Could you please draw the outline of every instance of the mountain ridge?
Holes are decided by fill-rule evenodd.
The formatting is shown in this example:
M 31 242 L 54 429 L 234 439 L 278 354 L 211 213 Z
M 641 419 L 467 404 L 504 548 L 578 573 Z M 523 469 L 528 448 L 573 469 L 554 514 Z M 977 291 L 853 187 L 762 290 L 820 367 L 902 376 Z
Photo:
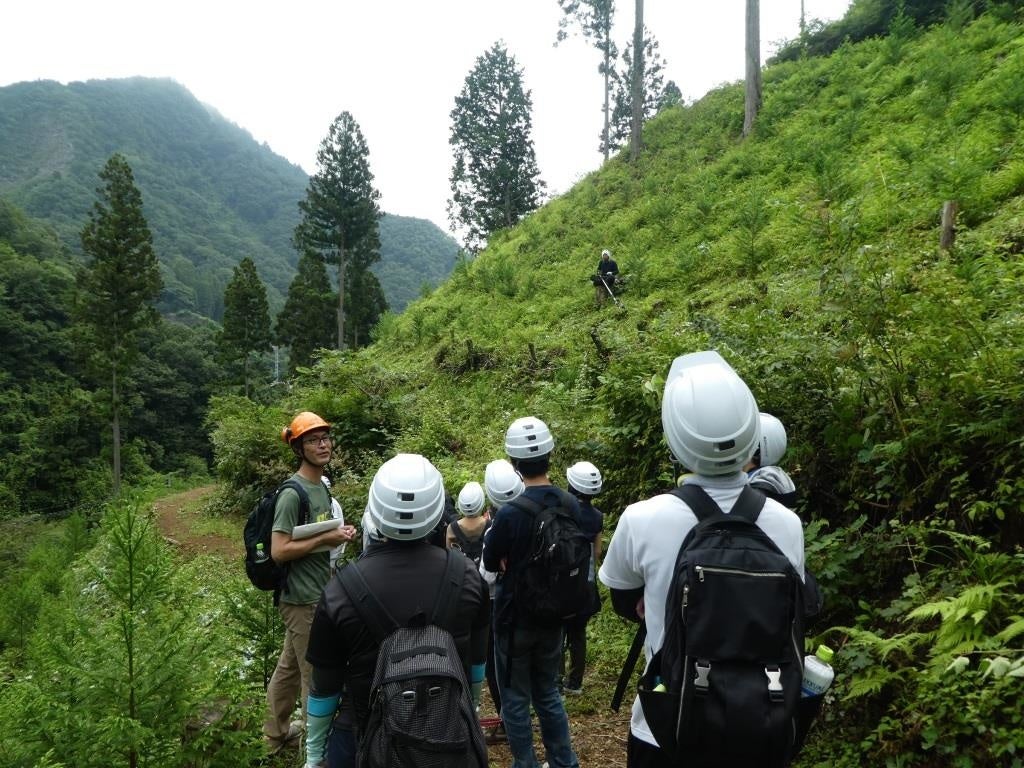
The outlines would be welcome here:
M 80 253 L 78 236 L 94 201 L 99 169 L 114 151 L 125 155 L 133 169 L 160 259 L 165 288 L 160 307 L 166 313 L 195 313 L 219 320 L 224 290 L 235 265 L 245 256 L 252 256 L 267 287 L 272 312 L 281 306 L 298 259 L 290 241 L 308 179 L 305 171 L 257 141 L 246 129 L 224 118 L 214 106 L 199 101 L 184 86 L 170 78 L 135 78 L 75 81 L 64 85 L 52 79 L 18 83 L 0 88 L 0 193 L 31 216 L 52 224 L 72 254 Z M 452 269 L 459 245 L 431 221 L 386 213 L 381 220 L 381 283 L 393 311 L 398 311 L 419 294 L 421 283 L 436 284 Z

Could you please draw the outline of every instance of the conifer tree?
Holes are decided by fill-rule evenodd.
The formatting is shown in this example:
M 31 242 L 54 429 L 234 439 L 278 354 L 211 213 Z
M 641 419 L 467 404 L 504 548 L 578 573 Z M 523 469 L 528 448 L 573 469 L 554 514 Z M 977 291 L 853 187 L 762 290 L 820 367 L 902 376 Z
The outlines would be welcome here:
M 358 124 L 349 112 L 342 112 L 332 124 L 317 153 L 318 170 L 310 180 L 305 199 L 298 204 L 303 218 L 295 233 L 296 247 L 319 254 L 327 263 L 337 265 L 338 300 L 337 311 L 337 348 L 344 349 L 345 343 L 346 298 L 351 294 L 346 289 L 346 272 L 353 260 L 353 254 L 359 254 L 361 269 L 379 260 L 379 192 L 374 188 L 368 160 L 369 150 Z M 352 296 L 358 303 L 362 297 Z
M 625 48 L 622 54 L 620 69 L 613 71 L 614 105 L 609 136 L 611 150 L 620 149 L 630 141 L 633 114 L 632 99 L 634 66 L 633 47 L 631 42 Z M 660 56 L 658 42 L 648 34 L 644 39 L 645 60 L 642 91 L 644 98 L 641 114 L 643 123 L 649 120 L 666 105 L 681 97 L 675 83 L 670 83 L 676 94 L 670 92 L 664 82 L 665 60 Z
M 96 189 L 99 197 L 81 234 L 83 249 L 88 260 L 79 280 L 81 290 L 77 313 L 90 355 L 90 364 L 110 382 L 110 413 L 112 437 L 113 490 L 115 496 L 119 495 L 121 482 L 121 420 L 125 407 L 122 389 L 124 380 L 138 354 L 138 332 L 160 321 L 154 305 L 163 286 L 150 231 L 142 209 L 142 197 L 135 185 L 132 171 L 126 159 L 120 154 L 113 154 L 99 174 L 104 185 Z
M 223 361 L 232 376 L 240 375 L 243 381 L 245 397 L 249 397 L 253 387 L 251 371 L 259 356 L 271 350 L 271 328 L 266 290 L 256 270 L 255 264 L 250 257 L 244 257 L 235 269 L 225 291 L 224 300 L 225 307 L 218 347 Z
M 310 365 L 315 351 L 321 348 L 331 348 L 336 328 L 335 315 L 335 299 L 323 260 L 316 254 L 307 252 L 301 255 L 297 267 L 297 273 L 289 287 L 285 305 L 277 317 L 275 330 L 276 342 L 289 348 L 289 373 L 294 374 L 297 368 Z
M 492 233 L 515 224 L 524 216 L 538 207 L 544 183 L 540 180 L 531 133 L 531 93 L 523 88 L 522 71 L 500 41 L 477 59 L 451 112 L 452 126 L 449 142 L 453 149 L 454 163 L 450 178 L 452 196 L 448 203 L 449 219 L 453 226 L 466 231 L 466 247 L 471 253 L 480 250 Z
M 76 566 L 65 570 L 65 588 L 43 606 L 43 616 L 30 639 L 32 654 L 19 681 L 23 723 L 30 724 L 12 731 L 0 750 L 4 765 L 57 765 L 87 768 L 162 766 L 233 766 L 254 764 L 252 739 L 233 738 L 234 724 L 247 716 L 230 684 L 230 675 L 215 667 L 225 650 L 216 636 L 219 607 L 209 603 L 210 592 L 203 590 L 197 600 L 195 569 L 174 561 L 144 503 L 130 498 L 111 507 L 104 516 L 101 540 Z M 208 724 L 198 738 L 183 739 L 198 719 L 214 707 L 223 717 Z M 6 749 L 13 742 L 21 754 L 18 759 Z
M 611 34 L 615 10 L 614 0 L 557 0 L 564 14 L 560 20 L 557 41 L 561 42 L 569 36 L 566 29 L 573 19 L 578 23 L 584 36 L 603 55 L 598 70 L 604 79 L 603 127 L 599 148 L 607 162 L 609 155 L 609 134 L 611 122 L 611 104 L 612 78 L 614 71 L 614 61 L 617 55 L 616 47 L 611 39 Z

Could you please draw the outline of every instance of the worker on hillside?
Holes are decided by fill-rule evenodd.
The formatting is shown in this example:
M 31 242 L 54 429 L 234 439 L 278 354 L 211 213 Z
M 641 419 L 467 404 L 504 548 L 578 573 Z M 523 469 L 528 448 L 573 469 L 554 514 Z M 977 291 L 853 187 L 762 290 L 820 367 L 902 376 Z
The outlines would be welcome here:
M 595 298 L 598 306 L 602 306 L 607 298 L 613 294 L 619 271 L 617 264 L 608 249 L 603 249 L 601 255 L 600 260 L 597 266 L 596 273 L 592 279 L 595 286 Z

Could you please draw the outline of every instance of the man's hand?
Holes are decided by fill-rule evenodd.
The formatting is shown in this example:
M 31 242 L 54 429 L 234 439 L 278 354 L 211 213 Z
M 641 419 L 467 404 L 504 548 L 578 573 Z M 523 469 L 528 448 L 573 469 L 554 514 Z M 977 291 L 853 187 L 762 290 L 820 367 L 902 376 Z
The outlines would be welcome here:
M 352 540 L 355 538 L 357 533 L 355 527 L 351 525 L 342 525 L 337 528 L 326 531 L 320 534 L 321 543 L 327 544 L 333 547 Z

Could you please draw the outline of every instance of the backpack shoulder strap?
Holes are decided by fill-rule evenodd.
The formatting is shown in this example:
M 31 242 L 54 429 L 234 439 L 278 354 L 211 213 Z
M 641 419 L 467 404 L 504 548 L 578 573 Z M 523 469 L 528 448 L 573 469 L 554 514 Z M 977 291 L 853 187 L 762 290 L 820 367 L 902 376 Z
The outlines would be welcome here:
M 669 494 L 678 498 L 688 505 L 700 523 L 722 513 L 720 507 L 716 504 L 702 487 L 691 484 L 685 484 L 672 489 Z
M 647 632 L 646 623 L 642 620 L 638 626 L 629 650 L 627 654 L 615 688 L 611 702 L 611 709 L 617 713 L 620 709 L 628 684 L 632 676 L 637 662 L 642 651 Z
M 446 628 L 452 627 L 457 611 L 457 602 L 454 598 L 463 584 L 464 565 L 461 559 L 453 556 L 451 550 L 446 550 L 446 567 L 439 593 L 431 618 L 430 623 Z
M 382 643 L 385 638 L 399 626 L 397 622 L 371 591 L 365 579 L 357 566 L 358 562 L 353 562 L 339 570 L 337 575 L 344 590 L 348 595 L 356 612 L 364 622 L 378 644 Z
M 743 489 L 730 512 L 730 514 L 740 516 L 752 523 L 756 523 L 766 501 L 766 495 L 761 491 L 747 484 Z
M 534 515 L 541 511 L 543 508 L 540 504 L 532 499 L 520 496 L 506 503 L 510 505 Z
M 289 478 L 282 483 L 278 488 L 277 493 L 286 488 L 290 488 L 295 491 L 300 501 L 299 518 L 296 525 L 307 524 L 310 522 L 310 501 L 308 493 L 301 484 L 293 479 Z
M 685 502 L 694 513 L 700 523 L 717 515 L 724 514 L 721 509 L 711 498 L 702 487 L 692 484 L 685 484 L 671 490 L 669 493 Z M 749 522 L 755 523 L 765 503 L 765 498 L 764 494 L 748 485 L 744 487 L 732 508 L 728 514 L 743 518 Z
M 559 506 L 567 509 L 575 500 L 570 494 L 563 489 L 553 486 L 550 493 L 558 499 L 558 503 L 545 505 L 523 495 L 517 497 L 507 503 L 511 505 L 535 515 L 544 509 Z
M 459 524 L 457 520 L 453 520 L 449 525 L 449 529 L 463 548 L 472 543 L 468 536 Z

